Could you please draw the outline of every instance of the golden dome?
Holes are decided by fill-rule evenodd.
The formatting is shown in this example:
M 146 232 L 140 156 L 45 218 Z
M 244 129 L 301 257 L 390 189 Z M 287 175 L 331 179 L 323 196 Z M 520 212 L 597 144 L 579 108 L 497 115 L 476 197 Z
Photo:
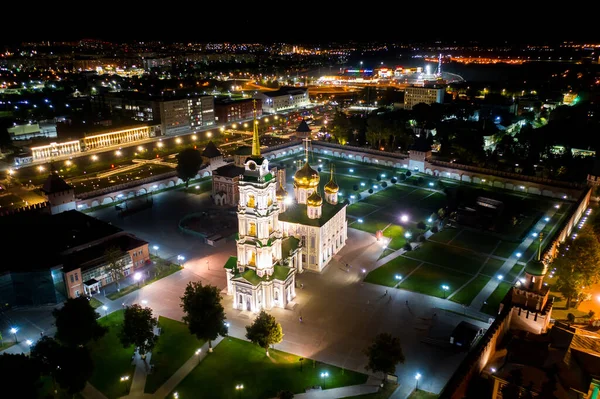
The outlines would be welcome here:
M 294 182 L 296 187 L 305 189 L 312 188 L 316 188 L 319 184 L 320 179 L 319 174 L 316 170 L 312 169 L 307 161 L 303 167 L 296 172 L 294 176 Z
M 322 197 L 318 194 L 316 190 L 307 198 L 307 205 L 310 206 L 321 206 L 323 202 Z
M 281 183 L 280 184 L 276 191 L 276 196 L 277 200 L 283 200 L 288 194 L 284 187 L 283 187 Z
M 327 193 L 333 194 L 331 193 L 336 193 L 339 191 L 339 187 L 336 182 L 332 179 L 325 185 L 324 190 Z

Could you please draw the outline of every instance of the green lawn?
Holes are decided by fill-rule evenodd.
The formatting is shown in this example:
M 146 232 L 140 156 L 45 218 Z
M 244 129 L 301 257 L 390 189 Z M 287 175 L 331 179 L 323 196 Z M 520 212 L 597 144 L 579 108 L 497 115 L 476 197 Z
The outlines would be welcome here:
M 125 376 L 130 376 L 129 384 L 133 378 L 133 374 L 135 367 L 130 363 L 134 352 L 134 346 L 124 349 L 117 336 L 122 326 L 124 310 L 118 310 L 99 320 L 101 324 L 109 328 L 107 334 L 97 341 L 90 344 L 90 350 L 92 359 L 94 363 L 94 372 L 90 381 L 92 385 L 103 393 L 110 399 L 117 398 L 126 394 L 126 384 L 120 381 L 120 377 Z
M 351 227 L 374 234 L 379 230 L 383 230 L 391 223 L 384 218 L 379 218 L 374 214 L 361 218 L 362 222 L 358 220 L 351 224 Z
M 460 233 L 462 229 L 452 228 L 445 228 L 442 230 L 430 237 L 430 240 L 439 242 L 444 243 L 448 243 L 453 239 Z
M 358 218 L 365 217 L 365 216 L 378 210 L 379 207 L 363 202 L 356 202 L 348 207 L 347 210 L 348 215 Z
M 102 306 L 103 304 L 103 302 L 102 302 L 96 298 L 95 297 L 91 297 L 89 302 L 92 307 L 92 308 L 96 309 Z
M 245 398 L 274 398 L 280 390 L 288 390 L 296 394 L 304 392 L 307 387 L 316 386 L 321 386 L 327 389 L 344 386 L 366 383 L 367 375 L 343 369 L 307 359 L 303 361 L 303 371 L 300 371 L 300 364 L 298 356 L 272 349 L 270 351 L 270 357 L 266 356 L 264 349 L 248 342 L 230 337 L 226 337 L 179 385 L 175 390 L 180 398 L 233 398 L 236 392 L 234 387 L 240 383 L 245 387 L 239 396 Z M 326 371 L 330 375 L 324 380 L 319 376 Z
M 422 264 L 419 268 L 414 271 L 407 279 L 403 280 L 399 287 L 400 288 L 442 298 L 446 295 L 442 289 L 442 285 L 447 285 L 451 288 L 445 293 L 449 295 L 468 281 L 473 276 L 456 271 L 427 264 Z
M 502 241 L 496 249 L 494 250 L 493 255 L 499 256 L 500 257 L 509 258 L 513 256 L 520 243 L 510 242 L 506 241 Z
M 195 351 L 201 347 L 205 343 L 189 333 L 188 326 L 181 322 L 160 316 L 159 319 L 159 326 L 161 329 L 161 334 L 156 346 L 152 352 L 151 362 L 154 367 L 152 373 L 148 375 L 144 392 L 153 393 L 163 384 L 190 358 L 195 355 Z
M 0 209 L 4 208 L 8 208 L 10 209 L 14 208 L 18 208 L 26 205 L 24 200 L 17 196 L 12 194 L 6 194 L 8 195 L 0 196 Z
M 424 243 L 417 249 L 408 253 L 407 256 L 413 258 L 445 267 L 473 275 L 477 272 L 485 260 L 483 256 L 458 248 L 429 241 Z
M 399 275 L 405 277 L 417 267 L 421 262 L 399 256 L 396 258 L 372 271 L 366 276 L 365 281 L 370 283 L 382 285 L 391 287 L 395 286 L 398 282 L 394 276 Z
M 113 292 L 107 295 L 108 299 L 114 300 L 137 290 L 142 287 L 168 276 L 182 269 L 182 267 L 176 264 L 171 263 L 160 273 L 151 278 L 143 280 L 143 282 L 139 283 L 135 283 L 128 286 L 124 287 L 119 291 Z
M 457 246 L 479 252 L 489 254 L 494 250 L 500 241 L 498 238 L 488 235 L 484 232 L 464 229 L 460 234 L 455 237 L 451 244 Z
M 395 250 L 387 248 L 381 253 L 381 254 L 378 259 L 378 260 L 383 258 L 395 252 Z
M 504 277 L 504 281 L 505 281 L 509 283 L 514 283 L 515 279 L 520 275 L 525 266 L 521 264 L 517 263 L 512 267 L 512 268 L 510 272 L 505 276 Z
M 481 275 L 490 276 L 495 276 L 497 271 L 503 266 L 504 262 L 504 261 L 496 259 L 490 258 L 489 258 L 485 265 L 481 270 L 480 273 Z
M 404 246 L 406 242 L 406 238 L 404 236 L 405 230 L 402 226 L 396 225 L 390 225 L 382 232 L 385 237 L 391 238 L 390 242 L 387 245 L 387 247 L 396 250 L 400 249 Z
M 494 316 L 497 315 L 500 303 L 504 298 L 512 286 L 512 284 L 505 282 L 501 282 L 498 286 L 487 299 L 485 304 L 482 306 L 481 311 Z
M 468 306 L 479 293 L 488 282 L 490 279 L 490 277 L 479 275 L 472 280 L 453 296 L 450 300 L 459 303 L 463 304 Z

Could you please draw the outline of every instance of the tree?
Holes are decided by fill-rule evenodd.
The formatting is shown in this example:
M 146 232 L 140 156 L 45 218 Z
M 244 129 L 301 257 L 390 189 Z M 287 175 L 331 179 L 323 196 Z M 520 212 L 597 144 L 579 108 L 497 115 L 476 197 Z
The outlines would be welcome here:
M 353 185 L 353 189 L 355 192 L 359 190 L 359 186 L 357 185 Z
M 509 378 L 507 378 L 508 382 L 502 389 L 502 397 L 508 399 L 520 399 L 523 392 L 521 387 L 523 382 L 523 377 L 521 369 L 511 370 Z
M 369 194 L 373 194 L 374 191 L 371 187 L 368 191 Z
M 36 361 L 41 373 L 50 376 L 52 379 L 54 389 L 56 389 L 56 374 L 59 369 L 59 362 L 61 355 L 61 345 L 53 338 L 44 335 L 31 349 L 30 354 L 30 358 Z
M 426 226 L 425 222 L 421 221 L 420 220 L 417 224 L 417 228 L 423 230 L 425 230 L 427 226 Z
M 40 380 L 40 369 L 36 361 L 23 354 L 11 354 L 5 353 L 0 356 L 0 373 L 3 382 L 2 389 L 2 398 L 14 398 L 35 399 L 39 397 L 38 392 L 41 385 Z
M 211 341 L 216 339 L 219 336 L 226 336 L 228 331 L 225 322 L 225 314 L 224 309 L 221 303 L 222 298 L 217 287 L 210 285 L 203 286 L 201 282 L 189 282 L 181 299 L 181 306 L 185 314 L 183 320 L 188 326 L 190 333 L 195 335 L 199 339 L 208 341 L 210 353 L 212 349 Z
M 394 177 L 390 180 L 392 184 L 396 184 L 397 183 L 397 179 Z
M 148 307 L 144 308 L 137 304 L 126 307 L 124 314 L 124 321 L 122 329 L 119 336 L 121 342 L 124 348 L 134 345 L 137 349 L 139 354 L 145 362 L 146 353 L 150 352 L 154 347 L 158 338 L 154 333 L 154 328 L 158 324 L 157 319 L 152 316 L 152 309 Z
M 176 168 L 178 176 L 185 182 L 187 188 L 190 180 L 194 178 L 197 174 L 199 170 L 202 165 L 203 161 L 201 153 L 197 150 L 192 148 L 188 148 L 183 150 L 177 154 L 177 166 Z
M 285 391 L 279 391 L 277 395 L 277 399 L 293 399 L 294 395 L 291 391 L 283 390 Z
M 269 355 L 268 346 L 281 342 L 283 338 L 282 326 L 276 321 L 275 317 L 271 315 L 263 310 L 250 326 L 246 326 L 246 337 L 247 339 L 265 349 L 268 357 Z
M 385 374 L 391 374 L 395 372 L 397 363 L 404 363 L 405 359 L 401 346 L 400 339 L 388 333 L 381 333 L 376 335 L 372 344 L 364 351 L 368 358 L 368 362 L 365 368 L 370 371 L 377 372 L 381 372 Z
M 69 394 L 73 395 L 83 390 L 87 382 L 91 378 L 93 371 L 93 362 L 88 349 L 84 347 L 62 347 L 60 354 L 59 367 L 56 373 L 56 381 L 62 389 L 66 390 Z
M 96 340 L 101 337 L 106 333 L 107 329 L 99 324 L 96 320 L 101 316 L 91 306 L 86 296 L 85 297 L 69 298 L 62 308 L 53 310 L 53 314 L 57 331 L 55 335 L 56 339 L 67 346 L 79 346 L 84 345 L 93 340 Z
M 124 277 L 124 269 L 125 263 L 123 259 L 123 253 L 119 248 L 115 247 L 111 247 L 106 250 L 104 255 L 106 260 L 105 271 L 110 275 L 112 279 L 116 284 L 119 291 L 119 280 Z

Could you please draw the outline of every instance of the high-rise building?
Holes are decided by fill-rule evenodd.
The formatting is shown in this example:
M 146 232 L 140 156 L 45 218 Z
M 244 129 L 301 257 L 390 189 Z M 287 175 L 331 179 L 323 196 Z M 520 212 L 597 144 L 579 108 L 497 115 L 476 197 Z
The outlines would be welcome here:
M 443 103 L 444 99 L 444 94 L 445 90 L 441 87 L 429 87 L 413 86 L 409 86 L 405 88 L 404 101 L 404 109 L 412 109 L 416 105 L 420 103 L 430 104 L 435 103 Z
M 152 122 L 160 124 L 160 130 L 163 135 L 177 135 L 190 133 L 215 124 L 214 109 L 214 100 L 212 96 L 203 95 L 187 96 L 174 96 L 154 97 L 138 93 L 122 92 L 92 97 L 92 108 L 98 112 L 104 111 L 115 117 L 120 117 L 142 122 Z

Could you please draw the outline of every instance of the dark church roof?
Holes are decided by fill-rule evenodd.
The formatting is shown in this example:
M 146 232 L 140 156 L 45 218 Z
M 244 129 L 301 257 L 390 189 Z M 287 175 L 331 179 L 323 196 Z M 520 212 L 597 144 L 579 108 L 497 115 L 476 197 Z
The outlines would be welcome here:
M 202 153 L 202 156 L 209 158 L 214 158 L 222 156 L 222 154 L 216 146 L 212 141 L 210 141 Z
M 229 178 L 234 178 L 244 174 L 244 172 L 245 168 L 243 167 L 236 166 L 235 164 L 231 163 L 220 167 L 216 169 L 213 173 L 215 175 L 221 176 Z
M 249 146 L 239 146 L 234 152 L 235 155 L 239 155 L 242 156 L 246 155 L 248 156 L 252 154 L 252 148 Z
M 48 177 L 43 185 L 41 190 L 46 194 L 50 194 L 54 193 L 67 191 L 72 189 L 72 187 L 56 174 L 52 173 Z
M 296 132 L 301 133 L 309 133 L 311 132 L 310 128 L 306 122 L 305 120 L 302 120 L 298 126 L 296 130 Z

